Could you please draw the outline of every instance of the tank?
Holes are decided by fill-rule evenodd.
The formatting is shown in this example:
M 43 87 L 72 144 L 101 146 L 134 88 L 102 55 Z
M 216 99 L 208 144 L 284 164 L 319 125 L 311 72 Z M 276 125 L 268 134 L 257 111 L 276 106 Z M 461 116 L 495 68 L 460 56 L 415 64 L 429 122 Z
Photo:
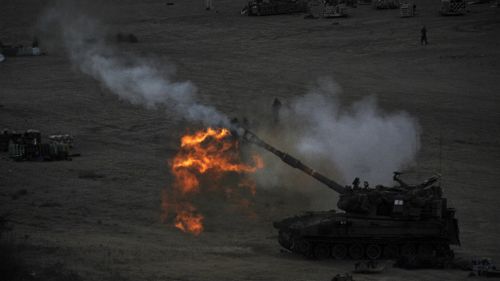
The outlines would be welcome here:
M 337 206 L 341 211 L 334 210 L 317 212 L 309 212 L 273 223 L 278 232 L 278 243 L 287 250 L 312 258 L 323 259 L 327 258 L 344 259 L 396 259 L 400 257 L 422 256 L 431 257 L 448 257 L 453 255 L 449 245 L 460 245 L 458 222 L 455 216 L 455 209 L 447 207 L 447 199 L 443 197 L 438 174 L 421 183 L 412 185 L 402 180 L 400 173 L 395 172 L 393 178 L 396 184 L 390 187 L 381 185 L 371 186 L 365 181 L 362 187 L 357 177 L 351 185 L 343 186 L 312 169 L 297 159 L 279 150 L 260 139 L 249 130 L 240 128 L 239 135 L 242 139 L 259 146 L 274 154 L 291 167 L 298 169 L 319 181 L 339 195 Z

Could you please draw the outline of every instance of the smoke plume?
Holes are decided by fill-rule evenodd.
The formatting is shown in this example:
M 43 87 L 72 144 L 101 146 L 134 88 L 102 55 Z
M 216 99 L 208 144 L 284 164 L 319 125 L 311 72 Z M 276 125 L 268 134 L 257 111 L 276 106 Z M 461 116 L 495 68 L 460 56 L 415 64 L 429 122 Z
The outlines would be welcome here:
M 330 79 L 322 79 L 305 95 L 291 100 L 288 104 L 280 113 L 280 124 L 266 133 L 273 142 L 280 146 L 285 142 L 284 148 L 307 164 L 342 184 L 349 185 L 355 177 L 359 177 L 362 181 L 369 181 L 372 186 L 379 184 L 390 184 L 392 180 L 392 173 L 403 169 L 412 164 L 420 145 L 419 140 L 419 127 L 416 121 L 408 114 L 402 111 L 394 112 L 386 112 L 378 107 L 375 97 L 371 96 L 362 99 L 350 105 L 341 104 L 339 97 L 341 93 L 340 87 Z M 285 172 L 281 171 L 283 163 L 276 163 L 276 167 L 271 162 L 274 172 L 286 179 Z M 264 181 L 269 183 L 270 175 L 266 173 Z M 273 138 L 274 133 L 279 130 L 279 139 Z M 266 158 L 266 163 L 273 161 Z M 295 185 L 298 185 L 294 177 Z
M 386 112 L 379 108 L 374 97 L 367 97 L 349 105 L 342 104 L 339 99 L 340 87 L 330 80 L 322 80 L 305 95 L 289 101 L 280 114 L 281 118 L 279 126 L 258 130 L 265 140 L 296 156 L 314 168 L 342 184 L 349 184 L 355 176 L 375 184 L 386 184 L 390 182 L 393 171 L 400 170 L 412 162 L 419 148 L 419 127 L 416 121 L 405 112 Z M 190 81 L 178 82 L 174 80 L 174 66 L 164 64 L 157 68 L 156 63 L 120 52 L 106 43 L 106 31 L 99 22 L 78 12 L 78 8 L 71 6 L 72 1 L 63 1 L 56 7 L 48 10 L 40 21 L 42 29 L 58 34 L 73 64 L 81 71 L 93 77 L 112 92 L 124 100 L 151 108 L 161 105 L 176 115 L 193 122 L 200 122 L 208 126 L 229 126 L 228 118 L 213 107 L 196 102 L 197 88 Z M 263 153 L 266 165 L 259 177 L 260 186 L 285 185 L 288 181 L 296 185 L 295 176 L 290 176 L 290 168 L 275 159 L 273 155 Z
M 205 125 L 228 125 L 227 117 L 213 107 L 201 104 L 196 101 L 197 88 L 190 81 L 180 82 L 174 81 L 174 66 L 165 64 L 157 68 L 152 61 L 121 53 L 106 43 L 106 36 L 104 28 L 97 20 L 82 14 L 74 1 L 63 1 L 56 6 L 46 11 L 40 21 L 41 30 L 51 33 L 55 30 L 70 58 L 72 63 L 82 72 L 91 76 L 112 92 L 121 98 L 135 104 L 143 105 L 151 109 L 161 104 L 170 111 L 174 111 L 176 116 L 180 116 L 190 121 L 201 122 Z

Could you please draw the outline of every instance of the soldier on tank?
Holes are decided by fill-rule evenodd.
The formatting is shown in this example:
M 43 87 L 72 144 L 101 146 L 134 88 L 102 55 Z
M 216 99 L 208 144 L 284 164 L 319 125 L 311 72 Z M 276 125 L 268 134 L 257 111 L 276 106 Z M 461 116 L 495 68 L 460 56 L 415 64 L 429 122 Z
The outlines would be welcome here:
M 230 119 L 230 127 L 231 135 L 236 137 L 238 134 L 237 128 L 240 126 L 240 122 L 238 118 L 236 117 L 234 117 Z
M 352 185 L 354 189 L 358 189 L 359 187 L 360 180 L 357 176 L 352 183 Z

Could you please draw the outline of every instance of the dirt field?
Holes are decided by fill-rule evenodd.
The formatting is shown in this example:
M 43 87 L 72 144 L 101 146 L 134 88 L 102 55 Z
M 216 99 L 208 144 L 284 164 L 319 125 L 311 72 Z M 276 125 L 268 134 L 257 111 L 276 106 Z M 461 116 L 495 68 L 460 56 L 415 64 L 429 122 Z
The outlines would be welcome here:
M 191 80 L 199 89 L 199 99 L 231 116 L 245 113 L 256 118 L 268 114 L 274 97 L 287 101 L 306 92 L 308 86 L 319 77 L 331 77 L 343 87 L 342 103 L 349 103 L 374 94 L 383 110 L 405 110 L 417 119 L 422 129 L 421 148 L 414 169 L 419 179 L 436 171 L 441 171 L 444 190 L 450 204 L 456 208 L 461 230 L 462 246 L 455 251 L 469 255 L 488 256 L 500 261 L 500 221 L 498 217 L 500 169 L 500 9 L 491 7 L 491 3 L 471 6 L 468 15 L 457 17 L 442 17 L 438 15 L 439 1 L 417 0 L 418 17 L 399 18 L 399 10 L 375 10 L 369 6 L 357 6 L 348 18 L 308 20 L 302 14 L 247 18 L 238 14 L 246 1 L 215 0 L 216 11 L 205 11 L 201 0 L 172 1 L 175 5 L 167 6 L 165 1 L 129 1 L 109 1 L 92 7 L 94 14 L 106 24 L 109 34 L 134 32 L 140 43 L 119 45 L 129 53 L 176 65 L 178 81 Z M 336 274 L 352 271 L 352 261 L 312 261 L 281 252 L 271 222 L 314 207 L 302 193 L 258 187 L 255 202 L 256 219 L 250 219 L 219 202 L 205 206 L 211 219 L 204 233 L 196 238 L 160 222 L 160 192 L 172 181 L 167 161 L 176 153 L 179 138 L 190 125 L 162 109 L 149 110 L 119 99 L 93 79 L 77 71 L 61 49 L 51 45 L 48 56 L 11 58 L 0 64 L 0 127 L 21 130 L 35 128 L 46 134 L 70 133 L 75 136 L 78 150 L 83 156 L 72 161 L 37 163 L 9 161 L 4 153 L 0 161 L 0 214 L 9 211 L 14 222 L 13 239 L 28 246 L 21 253 L 29 262 L 43 266 L 62 264 L 65 269 L 75 272 L 85 280 L 329 280 Z M 1 1 L 0 16 L 0 38 L 3 42 L 29 45 L 37 30 L 36 23 L 46 1 Z M 467 272 L 455 270 L 428 270 L 408 271 L 389 267 L 386 273 L 378 275 L 355 275 L 355 280 L 466 280 Z M 429 45 L 424 47 L 419 43 L 420 27 L 427 25 Z M 27 195 L 12 196 L 24 188 Z

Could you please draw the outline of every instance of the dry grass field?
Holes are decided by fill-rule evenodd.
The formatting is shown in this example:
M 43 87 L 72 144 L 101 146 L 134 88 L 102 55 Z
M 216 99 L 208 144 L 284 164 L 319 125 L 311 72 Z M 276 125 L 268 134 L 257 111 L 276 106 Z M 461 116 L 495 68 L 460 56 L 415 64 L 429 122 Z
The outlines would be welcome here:
M 375 95 L 380 108 L 388 112 L 403 110 L 415 118 L 421 127 L 420 148 L 415 161 L 412 178 L 421 180 L 434 172 L 441 172 L 445 196 L 456 209 L 461 229 L 461 246 L 454 251 L 467 255 L 487 256 L 500 261 L 500 224 L 498 208 L 500 201 L 500 11 L 489 3 L 471 6 L 466 16 L 443 17 L 438 14 L 439 0 L 417 0 L 418 16 L 400 19 L 398 10 L 378 10 L 362 5 L 350 10 L 350 17 L 335 19 L 304 19 L 304 14 L 245 18 L 238 13 L 246 2 L 241 0 L 215 0 L 215 11 L 205 11 L 201 0 L 178 0 L 168 6 L 164 0 L 87 2 L 86 11 L 101 21 L 111 39 L 117 32 L 134 33 L 140 42 L 113 45 L 128 54 L 153 60 L 156 65 L 175 65 L 177 81 L 191 81 L 198 89 L 198 102 L 213 106 L 228 116 L 246 116 L 264 123 L 274 98 L 278 97 L 285 103 L 307 92 L 308 87 L 320 77 L 332 77 L 342 88 L 341 103 L 350 104 L 366 96 Z M 68 133 L 74 135 L 81 157 L 59 162 L 13 162 L 2 153 L 0 161 L 0 214 L 10 211 L 13 229 L 8 237 L 21 246 L 18 253 L 38 274 L 46 268 L 73 273 L 68 277 L 47 280 L 282 280 L 330 280 L 335 274 L 352 271 L 353 261 L 315 261 L 280 252 L 272 222 L 317 207 L 315 197 L 330 197 L 333 207 L 337 197 L 328 191 L 308 194 L 289 186 L 272 188 L 258 185 L 253 208 L 257 216 L 250 218 L 215 196 L 202 202 L 208 218 L 205 231 L 199 236 L 186 234 L 160 221 L 161 191 L 172 182 L 168 161 L 177 151 L 180 138 L 192 124 L 163 108 L 149 109 L 120 99 L 98 81 L 80 71 L 71 62 L 62 46 L 46 43 L 40 35 L 41 46 L 49 52 L 46 56 L 9 58 L 0 65 L 0 126 L 16 130 L 39 129 L 43 134 Z M 24 0 L 3 0 L 0 4 L 0 39 L 4 43 L 20 43 L 28 45 L 37 33 L 40 14 L 51 4 L 46 1 Z M 407 270 L 390 268 L 381 275 L 355 275 L 355 280 L 466 280 L 467 272 L 456 270 Z M 429 46 L 421 46 L 419 39 L 421 25 L 427 26 Z M 314 189 L 322 189 L 314 180 L 290 171 Z M 273 136 L 273 144 L 279 146 L 279 136 Z

